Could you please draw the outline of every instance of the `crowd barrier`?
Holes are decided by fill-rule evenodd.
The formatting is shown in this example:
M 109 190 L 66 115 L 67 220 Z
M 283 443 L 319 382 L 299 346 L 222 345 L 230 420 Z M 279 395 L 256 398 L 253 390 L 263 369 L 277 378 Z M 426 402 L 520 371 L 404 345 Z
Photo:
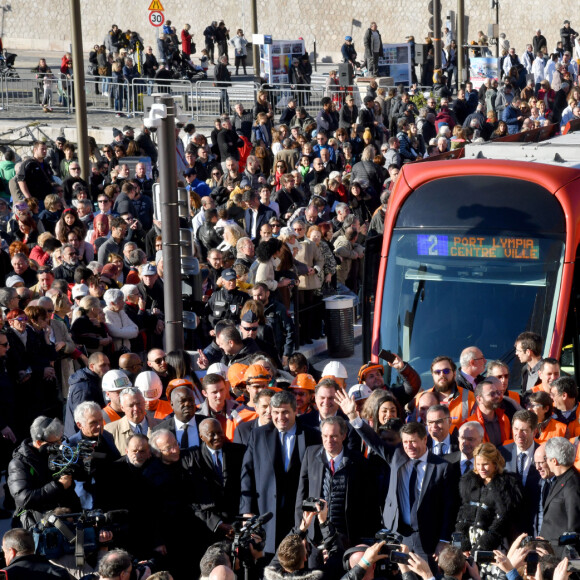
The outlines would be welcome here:
M 41 111 L 43 98 L 46 92 L 47 98 L 46 105 L 52 108 L 65 107 L 68 112 L 72 111 L 74 99 L 74 80 L 60 73 L 54 73 L 49 76 L 41 76 L 34 74 L 23 74 L 17 77 L 9 75 L 0 75 L 0 104 L 4 110 L 30 108 L 37 108 Z

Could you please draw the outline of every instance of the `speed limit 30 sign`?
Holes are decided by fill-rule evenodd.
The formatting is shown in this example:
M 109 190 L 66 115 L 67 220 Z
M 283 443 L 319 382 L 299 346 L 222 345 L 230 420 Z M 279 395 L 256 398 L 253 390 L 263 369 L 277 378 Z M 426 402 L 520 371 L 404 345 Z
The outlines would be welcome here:
M 158 11 L 151 11 L 149 15 L 149 20 L 152 25 L 156 27 L 162 26 L 164 22 L 164 16 L 162 12 Z

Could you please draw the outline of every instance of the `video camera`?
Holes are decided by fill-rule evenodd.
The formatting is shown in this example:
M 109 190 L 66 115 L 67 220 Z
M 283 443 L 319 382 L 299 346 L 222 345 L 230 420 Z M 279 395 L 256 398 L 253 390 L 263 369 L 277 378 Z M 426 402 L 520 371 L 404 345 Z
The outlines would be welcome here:
M 49 469 L 53 472 L 53 477 L 58 478 L 64 475 L 79 475 L 79 472 L 90 474 L 91 468 L 91 463 L 94 453 L 95 441 L 90 441 L 81 439 L 76 447 L 72 447 L 66 443 L 47 444 L 47 448 Z
M 253 557 L 250 550 L 250 545 L 257 551 L 261 551 L 265 548 L 266 534 L 263 525 L 272 519 L 273 515 L 271 511 L 259 516 L 253 516 L 249 518 L 240 517 L 233 524 L 235 535 L 231 550 L 232 565 L 236 559 L 240 561 L 246 569 L 253 563 Z M 257 541 L 252 536 L 258 536 L 261 541 Z
M 374 539 L 369 538 L 360 540 L 365 544 L 369 546 L 384 540 L 385 544 L 381 549 L 380 554 L 388 555 L 388 558 L 377 561 L 375 568 L 375 576 L 379 577 L 382 574 L 392 575 L 392 573 L 398 571 L 397 562 L 406 563 L 401 555 L 400 549 L 404 538 L 401 534 L 392 531 L 385 528 L 378 531 L 375 535 Z
M 49 559 L 55 559 L 65 555 L 75 554 L 77 567 L 83 567 L 85 560 L 85 556 L 96 553 L 99 547 L 98 539 L 100 530 L 109 530 L 115 535 L 127 530 L 128 510 L 116 510 L 105 513 L 99 510 L 86 510 L 82 512 L 58 515 L 50 514 L 35 525 L 32 530 L 35 541 L 37 554 L 43 555 Z

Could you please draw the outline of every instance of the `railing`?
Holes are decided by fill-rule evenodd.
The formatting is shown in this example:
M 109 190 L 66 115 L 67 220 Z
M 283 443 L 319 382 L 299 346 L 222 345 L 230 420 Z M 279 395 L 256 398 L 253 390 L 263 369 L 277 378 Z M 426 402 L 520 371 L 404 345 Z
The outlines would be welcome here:
M 230 113 L 236 103 L 241 103 L 246 110 L 252 110 L 256 99 L 257 87 L 254 83 L 248 82 L 242 82 L 224 83 L 212 81 L 196 81 L 195 87 L 194 97 L 192 101 L 192 113 L 197 122 L 202 118 L 217 118 L 223 113 Z
M 73 86 L 74 80 L 59 73 L 54 73 L 49 76 L 44 76 L 31 74 L 18 76 L 8 74 L 0 75 L 0 101 L 3 109 L 18 108 L 36 108 L 41 109 L 44 100 L 47 108 L 64 107 L 71 113 L 73 102 Z

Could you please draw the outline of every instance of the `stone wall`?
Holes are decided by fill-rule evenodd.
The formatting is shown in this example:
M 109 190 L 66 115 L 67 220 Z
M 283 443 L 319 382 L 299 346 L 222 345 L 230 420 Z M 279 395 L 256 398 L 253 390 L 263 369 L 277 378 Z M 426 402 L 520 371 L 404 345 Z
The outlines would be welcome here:
M 352 0 L 257 0 L 259 31 L 279 39 L 291 39 L 303 37 L 310 53 L 316 38 L 319 61 L 337 62 L 340 57 L 340 47 L 346 34 L 352 35 L 360 55 L 364 52 L 361 38 L 371 20 L 377 21 L 384 42 L 403 42 L 407 35 L 413 34 L 417 41 L 422 41 L 428 30 L 428 0 L 384 0 L 380 2 L 356 2 Z M 32 0 L 3 0 L 11 5 L 11 10 L 4 13 L 3 45 L 10 50 L 68 50 L 70 43 L 70 21 L 69 0 L 36 1 Z M 572 17 L 572 27 L 580 28 L 580 21 L 576 22 L 570 11 L 572 3 L 561 0 L 529 0 L 525 4 L 511 0 L 500 0 L 500 30 L 505 32 L 520 54 L 538 27 L 542 28 L 550 50 L 555 46 L 564 17 Z M 149 0 L 81 0 L 83 39 L 87 50 L 97 43 L 101 43 L 113 22 L 123 29 L 137 30 L 147 43 L 155 43 L 156 31 L 148 22 Z M 199 50 L 203 45 L 203 30 L 211 20 L 224 19 L 234 35 L 237 27 L 243 27 L 251 40 L 250 0 L 196 0 L 192 2 L 178 2 L 174 0 L 161 0 L 165 9 L 165 17 L 171 20 L 179 32 L 186 22 L 190 24 Z M 478 30 L 487 31 L 488 24 L 494 20 L 495 15 L 490 6 L 490 0 L 469 0 L 465 2 L 467 40 L 476 38 Z M 448 11 L 454 16 L 458 4 L 452 0 L 442 0 L 442 18 L 444 23 Z

